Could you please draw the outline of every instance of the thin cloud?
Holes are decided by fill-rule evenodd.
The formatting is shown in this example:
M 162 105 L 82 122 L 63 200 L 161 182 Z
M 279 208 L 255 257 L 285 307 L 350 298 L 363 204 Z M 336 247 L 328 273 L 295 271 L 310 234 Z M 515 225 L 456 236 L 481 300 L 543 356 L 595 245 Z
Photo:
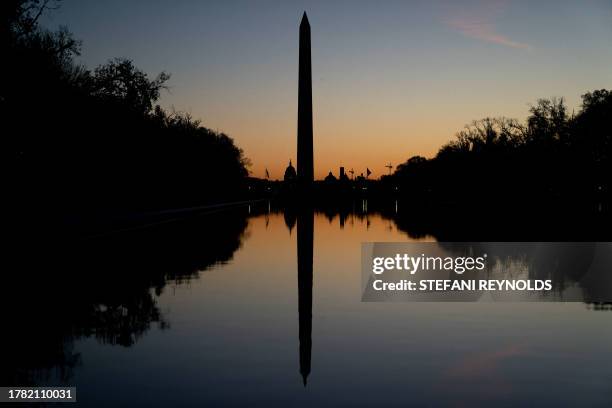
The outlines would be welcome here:
M 451 27 L 467 37 L 516 49 L 533 50 L 532 46 L 528 44 L 516 41 L 502 34 L 497 32 L 494 22 L 494 14 L 500 11 L 500 6 L 493 9 L 485 10 L 467 15 L 456 16 L 447 20 L 447 24 Z

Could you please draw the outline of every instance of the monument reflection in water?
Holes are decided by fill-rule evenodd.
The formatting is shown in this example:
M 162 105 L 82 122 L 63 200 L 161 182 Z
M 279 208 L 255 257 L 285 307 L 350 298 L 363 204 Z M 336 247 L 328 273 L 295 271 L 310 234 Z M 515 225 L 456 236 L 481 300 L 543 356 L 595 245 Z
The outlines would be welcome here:
M 298 215 L 297 226 L 297 247 L 298 269 L 298 298 L 299 320 L 299 328 L 300 372 L 302 376 L 305 387 L 307 383 L 307 378 L 310 373 L 311 369 L 312 329 L 312 299 L 313 277 L 313 251 L 314 229 L 314 213 L 312 209 L 302 209 Z

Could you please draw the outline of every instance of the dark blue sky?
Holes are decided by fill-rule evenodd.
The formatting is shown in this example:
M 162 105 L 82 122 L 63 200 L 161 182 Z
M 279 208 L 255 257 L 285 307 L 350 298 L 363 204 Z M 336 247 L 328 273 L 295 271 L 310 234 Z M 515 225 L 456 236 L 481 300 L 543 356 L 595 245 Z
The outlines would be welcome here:
M 267 166 L 274 177 L 280 177 L 288 158 L 295 158 L 298 26 L 302 12 L 307 10 L 312 28 L 316 173 L 320 178 L 339 165 L 358 168 L 368 166 L 380 175 L 388 161 L 395 163 L 415 154 L 430 156 L 468 122 L 482 117 L 503 115 L 525 119 L 529 104 L 541 97 L 565 96 L 572 107 L 577 106 L 581 93 L 597 88 L 612 87 L 612 0 L 556 1 L 234 1 L 122 1 L 64 0 L 61 8 L 43 21 L 51 28 L 64 23 L 83 43 L 82 62 L 91 68 L 113 57 L 130 57 L 140 68 L 153 75 L 163 70 L 171 73 L 170 92 L 162 97 L 162 105 L 191 113 L 207 126 L 230 133 L 253 161 L 253 172 L 260 177 Z

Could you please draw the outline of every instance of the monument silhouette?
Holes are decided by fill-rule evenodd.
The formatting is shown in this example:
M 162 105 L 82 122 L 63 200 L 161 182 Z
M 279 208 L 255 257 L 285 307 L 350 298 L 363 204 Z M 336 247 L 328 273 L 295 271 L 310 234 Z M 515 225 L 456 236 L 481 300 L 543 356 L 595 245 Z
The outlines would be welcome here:
M 305 11 L 300 24 L 299 45 L 299 80 L 298 99 L 297 164 L 297 174 L 298 182 L 303 186 L 311 184 L 314 180 L 313 147 L 313 126 L 312 103 L 312 82 L 310 25 Z

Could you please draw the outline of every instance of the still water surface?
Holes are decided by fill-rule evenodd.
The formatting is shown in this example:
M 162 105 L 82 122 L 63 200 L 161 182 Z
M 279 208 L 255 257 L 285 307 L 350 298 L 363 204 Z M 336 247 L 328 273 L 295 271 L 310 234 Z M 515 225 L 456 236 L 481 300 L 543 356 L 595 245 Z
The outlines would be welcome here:
M 277 213 L 246 216 L 235 232 L 236 240 L 220 258 L 215 255 L 187 266 L 199 272 L 174 273 L 172 261 L 165 260 L 163 278 L 141 285 L 113 283 L 118 291 L 138 290 L 139 298 L 131 303 L 120 297 L 109 300 L 96 294 L 78 303 L 90 311 L 70 320 L 62 340 L 76 362 L 67 373 L 52 367 L 46 381 L 75 385 L 80 406 L 382 406 L 471 406 L 475 404 L 568 406 L 612 406 L 612 311 L 594 309 L 583 303 L 361 303 L 360 247 L 362 242 L 400 242 L 413 240 L 392 221 L 377 214 L 333 216 L 317 213 L 303 221 L 300 215 Z M 213 241 L 206 240 L 189 251 L 220 251 Z M 194 223 L 207 235 L 208 217 Z M 298 245 L 301 257 L 312 255 L 311 276 L 308 258 L 298 260 Z M 191 254 L 178 253 L 178 265 Z M 233 215 L 214 214 L 217 221 Z M 434 240 L 425 234 L 418 239 Z M 189 239 L 198 234 L 190 230 Z

